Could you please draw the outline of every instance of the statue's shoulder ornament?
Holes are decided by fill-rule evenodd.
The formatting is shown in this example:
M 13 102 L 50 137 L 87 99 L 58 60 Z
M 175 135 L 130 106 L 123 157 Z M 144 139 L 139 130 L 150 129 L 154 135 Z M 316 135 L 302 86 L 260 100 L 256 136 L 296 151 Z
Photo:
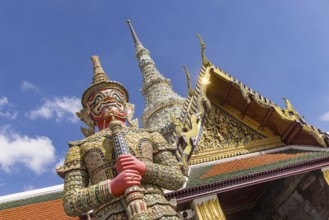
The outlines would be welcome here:
M 68 143 L 69 147 L 69 148 L 76 147 L 81 147 L 86 144 L 88 143 L 101 141 L 105 138 L 111 138 L 111 131 L 107 129 L 100 131 L 92 135 L 81 140 L 75 141 L 71 141 Z
M 174 151 L 176 150 L 176 146 L 167 142 L 165 138 L 157 131 L 152 131 L 150 134 L 152 140 L 154 145 L 154 152 L 155 154 L 160 152 L 163 151 Z

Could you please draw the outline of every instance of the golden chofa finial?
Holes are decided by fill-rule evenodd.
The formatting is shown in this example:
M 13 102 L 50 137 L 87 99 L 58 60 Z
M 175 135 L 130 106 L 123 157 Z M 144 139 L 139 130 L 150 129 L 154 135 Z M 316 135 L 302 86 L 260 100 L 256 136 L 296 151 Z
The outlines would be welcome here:
M 201 47 L 202 65 L 203 64 L 205 66 L 210 66 L 211 64 L 207 57 L 206 57 L 205 53 L 205 49 L 206 47 L 204 42 L 202 38 L 199 34 L 195 35 L 199 38 Z
M 285 113 L 290 116 L 294 115 L 295 116 L 301 118 L 299 114 L 295 109 L 291 103 L 287 98 L 282 98 L 285 102 L 286 108 L 284 110 Z
M 189 96 L 193 96 L 195 92 L 196 91 L 192 88 L 191 84 L 190 75 L 185 65 L 182 65 L 182 66 L 184 69 L 186 75 L 188 86 L 188 94 Z
M 91 61 L 92 59 L 94 73 L 93 82 L 92 84 L 96 84 L 101 82 L 105 82 L 109 81 L 108 77 L 105 73 L 105 72 L 102 67 L 100 63 L 99 57 L 95 55 L 91 57 Z

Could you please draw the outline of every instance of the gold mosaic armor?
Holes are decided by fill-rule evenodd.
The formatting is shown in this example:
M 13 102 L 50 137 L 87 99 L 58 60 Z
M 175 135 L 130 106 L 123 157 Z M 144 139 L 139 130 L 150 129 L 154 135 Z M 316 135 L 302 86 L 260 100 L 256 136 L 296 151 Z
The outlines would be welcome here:
M 113 141 L 109 129 L 105 129 L 80 141 L 72 142 L 64 163 L 63 170 L 65 176 L 64 189 L 64 207 L 66 212 L 72 216 L 82 215 L 92 209 L 96 219 L 127 219 L 124 200 L 111 194 L 109 184 L 112 178 L 116 176 L 115 164 L 116 158 Z M 142 129 L 124 127 L 121 131 L 124 135 L 126 142 L 129 147 L 131 153 L 137 158 L 146 164 L 146 172 L 142 180 L 141 190 L 151 219 L 179 219 L 175 210 L 174 211 L 175 204 L 166 200 L 164 196 L 162 188 L 176 190 L 182 187 L 185 181 L 184 177 L 173 154 L 176 148 L 168 144 L 164 138 L 157 132 L 152 132 Z

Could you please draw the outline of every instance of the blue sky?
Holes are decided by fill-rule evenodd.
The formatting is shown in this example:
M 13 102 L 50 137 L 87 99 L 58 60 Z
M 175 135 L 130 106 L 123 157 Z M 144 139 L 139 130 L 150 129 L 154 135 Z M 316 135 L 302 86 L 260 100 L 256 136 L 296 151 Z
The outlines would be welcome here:
M 329 2 L 324 0 L 314 1 L 299 0 L 285 1 L 242 1 L 238 2 L 218 0 L 193 1 L 189 0 L 171 1 L 131 1 L 43 0 L 1 0 L 0 5 L 0 196 L 36 188 L 46 187 L 64 183 L 54 172 L 54 166 L 62 161 L 68 148 L 67 141 L 82 139 L 82 135 L 79 128 L 81 124 L 74 114 L 80 107 L 80 99 L 82 94 L 91 83 L 92 71 L 90 56 L 99 55 L 103 67 L 111 79 L 122 82 L 128 89 L 130 94 L 130 101 L 136 104 L 136 117 L 141 117 L 144 105 L 144 99 L 140 92 L 142 85 L 142 78 L 137 64 L 133 42 L 126 21 L 130 17 L 142 44 L 149 49 L 157 67 L 164 76 L 171 79 L 175 91 L 185 98 L 187 93 L 186 79 L 181 64 L 187 65 L 194 85 L 201 65 L 200 48 L 196 34 L 201 34 L 207 46 L 206 53 L 209 59 L 215 64 L 267 98 L 284 107 L 283 97 L 288 98 L 307 122 L 325 131 L 329 131 Z

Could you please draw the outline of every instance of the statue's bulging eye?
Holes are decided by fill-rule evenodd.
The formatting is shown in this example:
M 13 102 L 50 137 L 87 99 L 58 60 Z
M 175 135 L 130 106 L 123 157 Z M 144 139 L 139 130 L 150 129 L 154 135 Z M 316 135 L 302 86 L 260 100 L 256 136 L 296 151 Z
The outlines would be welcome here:
M 111 90 L 109 91 L 108 91 L 107 95 L 119 101 L 120 102 L 124 102 L 124 98 L 122 94 L 121 95 L 120 91 L 116 90 Z
M 112 96 L 116 99 L 117 99 L 117 100 L 122 102 L 122 100 L 120 96 L 116 93 Z
M 95 104 L 98 104 L 102 99 L 103 98 L 99 95 L 97 96 L 96 96 L 95 100 Z
M 102 99 L 103 98 L 102 95 L 98 94 L 99 95 L 96 95 L 93 99 L 91 103 L 92 106 L 97 105 Z

